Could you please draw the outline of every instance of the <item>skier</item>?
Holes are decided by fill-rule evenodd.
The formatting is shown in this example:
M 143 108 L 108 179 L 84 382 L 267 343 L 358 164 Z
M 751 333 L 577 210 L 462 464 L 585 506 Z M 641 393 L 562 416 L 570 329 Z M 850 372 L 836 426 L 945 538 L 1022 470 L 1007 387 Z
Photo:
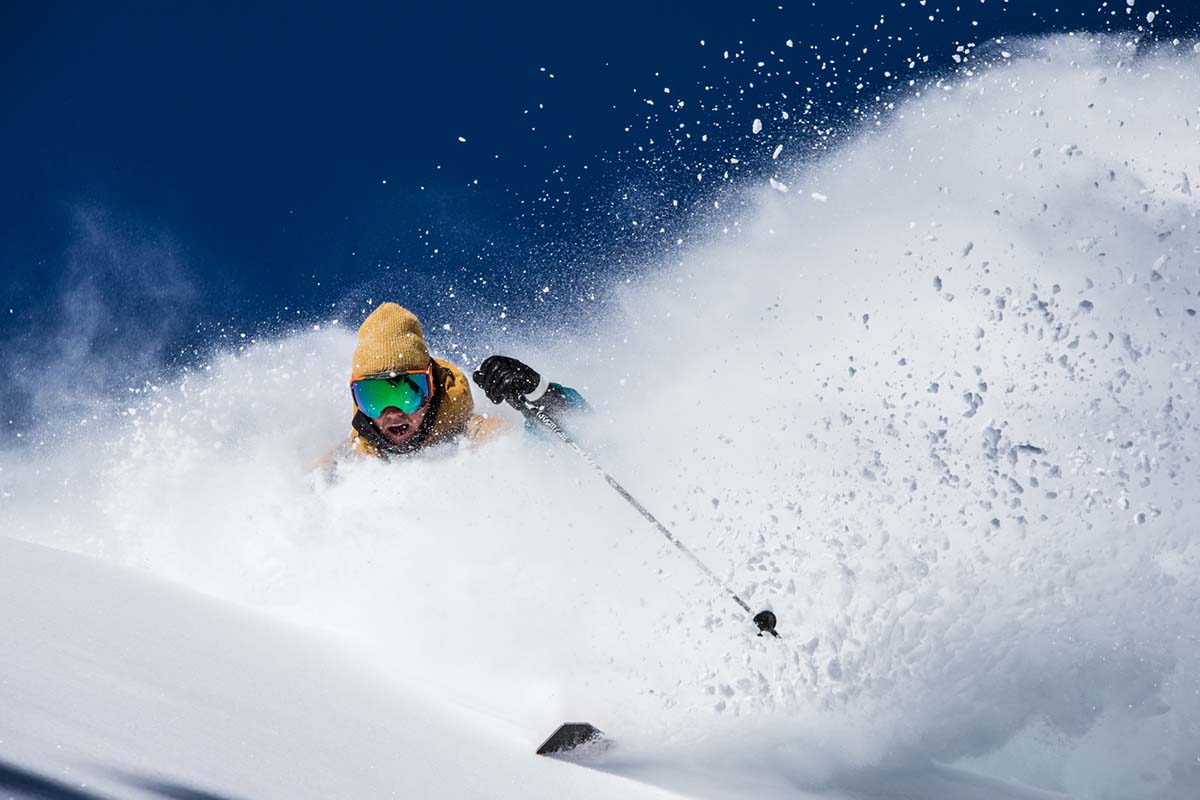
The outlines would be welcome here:
M 411 453 L 436 444 L 463 439 L 473 442 L 487 441 L 512 426 L 500 417 L 476 415 L 469 384 L 462 371 L 450 362 L 430 356 L 417 316 L 395 303 L 381 303 L 361 324 L 353 360 L 350 387 L 355 406 L 349 448 L 356 453 L 384 458 Z M 587 407 L 577 391 L 545 380 L 535 370 L 514 358 L 496 355 L 487 358 L 473 377 L 492 403 L 528 401 L 552 414 Z

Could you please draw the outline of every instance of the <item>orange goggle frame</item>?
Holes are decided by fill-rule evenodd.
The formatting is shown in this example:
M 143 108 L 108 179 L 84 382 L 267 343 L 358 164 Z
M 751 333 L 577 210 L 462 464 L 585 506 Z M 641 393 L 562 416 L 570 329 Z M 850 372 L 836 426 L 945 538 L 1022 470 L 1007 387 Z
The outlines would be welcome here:
M 387 408 L 396 408 L 406 414 L 414 413 L 428 403 L 433 391 L 433 363 L 423 369 L 382 373 L 350 379 L 351 393 L 356 407 L 372 420 L 381 417 Z

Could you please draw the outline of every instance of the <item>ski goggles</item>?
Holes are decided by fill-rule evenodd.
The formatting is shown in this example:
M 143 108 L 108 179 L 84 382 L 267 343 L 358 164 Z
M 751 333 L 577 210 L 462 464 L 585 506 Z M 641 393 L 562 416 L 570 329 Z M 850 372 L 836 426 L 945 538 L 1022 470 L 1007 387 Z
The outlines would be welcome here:
M 395 407 L 406 414 L 414 413 L 428 402 L 432 394 L 432 362 L 426 369 L 392 373 L 386 375 L 354 379 L 349 383 L 356 407 L 372 420 L 381 417 L 387 408 Z

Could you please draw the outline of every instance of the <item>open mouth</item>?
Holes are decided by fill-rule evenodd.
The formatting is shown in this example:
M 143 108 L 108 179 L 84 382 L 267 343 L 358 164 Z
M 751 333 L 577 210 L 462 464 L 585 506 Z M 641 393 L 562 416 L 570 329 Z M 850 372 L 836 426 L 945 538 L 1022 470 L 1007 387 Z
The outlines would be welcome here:
M 391 435 L 399 437 L 404 435 L 409 431 L 411 426 L 407 423 L 402 423 L 400 424 L 390 425 L 385 428 Z

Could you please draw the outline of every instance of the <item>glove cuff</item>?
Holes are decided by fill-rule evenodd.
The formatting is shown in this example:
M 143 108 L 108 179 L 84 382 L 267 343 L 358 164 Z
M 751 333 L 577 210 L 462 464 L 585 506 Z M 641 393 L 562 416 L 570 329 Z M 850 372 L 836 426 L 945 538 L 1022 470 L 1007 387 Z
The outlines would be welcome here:
M 546 377 L 539 377 L 539 383 L 535 389 L 525 395 L 525 399 L 530 402 L 535 402 L 541 399 L 547 391 L 550 385 L 550 383 Z

